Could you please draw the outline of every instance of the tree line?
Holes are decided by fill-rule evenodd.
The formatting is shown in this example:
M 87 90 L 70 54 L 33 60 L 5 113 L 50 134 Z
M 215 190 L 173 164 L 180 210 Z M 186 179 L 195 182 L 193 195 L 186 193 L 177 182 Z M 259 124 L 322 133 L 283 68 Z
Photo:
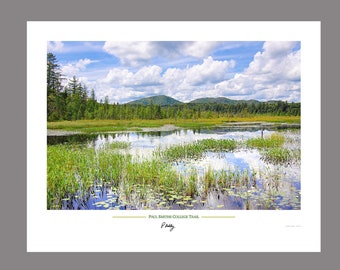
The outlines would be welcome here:
M 295 116 L 300 115 L 300 103 L 290 103 L 282 101 L 269 102 L 249 103 L 244 102 L 233 104 L 226 104 L 206 103 L 202 104 L 188 103 L 173 105 L 162 106 L 151 103 L 149 105 L 109 103 L 109 99 L 107 95 L 103 100 L 98 101 L 96 97 L 94 89 L 88 90 L 87 86 L 79 81 L 75 75 L 65 83 L 61 70 L 56 57 L 53 53 L 47 53 L 47 117 L 48 121 L 68 120 L 95 119 L 112 119 L 119 120 L 142 119 L 189 119 L 210 118 L 239 116 L 244 117 L 257 114 L 280 115 L 291 115 Z

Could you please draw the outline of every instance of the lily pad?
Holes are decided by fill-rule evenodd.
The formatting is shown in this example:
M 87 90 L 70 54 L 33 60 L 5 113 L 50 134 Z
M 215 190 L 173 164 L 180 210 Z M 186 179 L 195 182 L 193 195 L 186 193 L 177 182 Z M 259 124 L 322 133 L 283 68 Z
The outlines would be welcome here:
M 99 205 L 97 206 L 103 205 L 106 203 L 102 201 L 99 202 L 95 202 L 94 205 Z

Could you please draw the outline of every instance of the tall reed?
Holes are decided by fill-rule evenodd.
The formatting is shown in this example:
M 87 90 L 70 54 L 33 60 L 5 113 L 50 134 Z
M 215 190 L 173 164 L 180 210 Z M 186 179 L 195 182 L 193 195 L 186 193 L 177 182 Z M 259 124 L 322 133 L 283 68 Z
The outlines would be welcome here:
M 168 147 L 161 152 L 161 157 L 169 161 L 175 161 L 189 159 L 197 159 L 202 157 L 205 153 L 209 151 L 214 152 L 227 151 L 231 151 L 235 150 L 237 146 L 237 141 L 230 139 L 223 140 L 209 139 L 200 140 L 192 143 L 185 144 L 175 145 Z
M 252 138 L 247 140 L 245 144 L 246 144 L 246 147 L 253 148 L 261 149 L 277 147 L 282 147 L 285 141 L 285 137 L 281 134 L 277 133 L 274 133 L 269 136 L 270 137 L 258 138 Z

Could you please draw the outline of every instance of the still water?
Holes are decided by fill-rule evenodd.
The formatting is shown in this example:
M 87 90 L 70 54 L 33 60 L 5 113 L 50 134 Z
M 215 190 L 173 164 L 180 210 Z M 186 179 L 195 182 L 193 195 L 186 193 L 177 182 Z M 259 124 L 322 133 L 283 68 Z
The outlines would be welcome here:
M 207 151 L 201 159 L 179 161 L 171 163 L 179 173 L 186 174 L 195 169 L 198 173 L 197 177 L 198 181 L 210 170 L 218 172 L 225 171 L 241 175 L 245 173 L 250 180 L 246 187 L 231 186 L 226 188 L 211 190 L 205 195 L 199 195 L 193 198 L 183 197 L 165 197 L 161 194 L 155 194 L 150 187 L 148 200 L 139 200 L 137 191 L 135 197 L 127 201 L 123 199 L 118 189 L 104 184 L 94 183 L 86 198 L 78 199 L 76 195 L 63 202 L 62 209 L 94 209 L 103 210 L 110 209 L 114 210 L 137 209 L 215 209 L 234 209 L 238 210 L 245 209 L 282 209 L 286 210 L 300 209 L 301 200 L 300 161 L 292 164 L 272 164 L 263 160 L 260 150 L 249 149 L 245 147 L 231 152 L 221 152 L 215 153 Z M 73 144 L 99 149 L 112 142 L 129 142 L 131 146 L 128 150 L 122 150 L 139 159 L 147 159 L 152 157 L 152 153 L 158 149 L 164 149 L 173 145 L 189 143 L 205 139 L 233 139 L 237 141 L 244 141 L 250 138 L 266 137 L 278 132 L 284 135 L 286 139 L 284 147 L 288 149 L 300 149 L 300 128 L 274 129 L 264 129 L 259 127 L 243 128 L 218 127 L 220 128 L 194 130 L 186 129 L 181 129 L 169 131 L 113 133 L 99 134 L 80 134 L 64 136 L 48 136 L 48 144 Z

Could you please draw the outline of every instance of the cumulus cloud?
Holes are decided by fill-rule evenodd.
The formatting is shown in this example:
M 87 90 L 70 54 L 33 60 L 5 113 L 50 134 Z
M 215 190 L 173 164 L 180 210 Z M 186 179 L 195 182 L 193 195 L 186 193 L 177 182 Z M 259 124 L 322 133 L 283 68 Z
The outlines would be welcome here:
M 125 65 L 137 66 L 140 63 L 144 63 L 155 55 L 153 48 L 154 46 L 152 42 L 135 42 L 137 41 L 129 42 L 119 42 L 107 41 L 104 45 L 103 49 L 108 53 L 113 55 L 120 59 L 121 63 Z
M 210 55 L 208 58 L 204 59 L 202 64 L 198 65 L 194 65 L 194 66 L 186 70 L 186 80 L 188 84 L 193 85 L 197 85 L 209 82 L 214 83 L 225 79 L 228 67 L 234 67 L 235 63 L 234 61 L 214 61 Z
M 261 100 L 278 99 L 283 99 L 289 101 L 296 101 L 299 96 L 300 88 L 300 50 L 295 51 L 293 50 L 296 46 L 298 42 L 265 42 L 263 46 L 263 51 L 256 53 L 253 60 L 245 70 L 241 73 L 236 74 L 234 78 L 216 84 L 215 89 L 225 96 L 234 96 L 242 98 L 246 95 L 250 98 L 256 98 Z
M 219 42 L 211 42 L 201 41 L 198 41 L 194 42 L 189 42 L 183 43 L 182 54 L 192 56 L 198 58 L 202 58 L 207 56 L 215 49 Z
M 186 76 L 186 72 L 179 68 L 168 68 L 162 77 L 163 83 L 164 84 L 167 91 L 169 93 L 170 91 L 177 90 L 181 84 L 185 81 Z
M 185 69 L 175 68 L 169 68 L 163 75 L 162 80 L 166 94 L 179 99 L 184 102 L 189 101 L 197 97 L 201 97 L 209 95 L 216 96 L 216 91 L 214 88 L 215 83 L 225 80 L 231 67 L 232 69 L 235 65 L 235 61 L 217 61 L 209 56 L 202 61 L 204 62 Z
M 161 41 L 157 42 L 145 41 L 122 42 L 110 41 L 106 41 L 103 47 L 104 51 L 120 59 L 121 63 L 128 66 L 137 66 L 146 63 L 153 58 L 157 57 L 161 57 L 167 59 L 172 59 L 185 56 L 189 56 L 197 58 L 207 57 L 214 50 L 218 44 L 218 42 L 199 41 L 185 42 L 167 42 Z
M 122 92 L 118 89 L 124 89 L 124 94 L 121 99 L 125 99 L 134 97 L 155 95 L 160 94 L 165 94 L 183 101 L 189 101 L 193 99 L 193 95 L 202 97 L 207 95 L 207 90 L 216 91 L 213 86 L 217 82 L 225 79 L 229 68 L 235 67 L 235 61 L 217 61 L 210 57 L 203 59 L 203 63 L 181 69 L 182 68 L 169 68 L 162 74 L 162 68 L 156 65 L 148 66 L 143 67 L 134 72 L 131 71 L 126 68 L 117 68 L 111 69 L 103 79 L 99 80 L 98 84 L 99 88 L 104 89 L 111 88 L 115 93 Z
M 271 58 L 275 58 L 284 57 L 288 54 L 286 53 L 292 51 L 297 44 L 297 42 L 277 41 L 272 41 L 270 42 L 265 42 L 263 46 L 264 52 L 263 54 Z
M 65 65 L 62 66 L 62 70 L 63 74 L 69 77 L 71 77 L 78 74 L 80 71 L 84 71 L 89 64 L 96 62 L 96 61 L 85 58 L 86 59 L 81 59 L 78 61 L 74 63 L 69 63 Z
M 63 42 L 59 41 L 48 41 L 47 46 L 48 51 L 51 52 L 62 52 L 64 48 L 64 46 Z
M 100 91 L 96 91 L 96 96 L 98 100 L 104 100 L 106 96 L 109 98 L 109 102 L 112 103 L 117 103 L 117 102 L 121 104 L 137 99 L 145 97 L 145 92 L 141 91 L 138 91 L 132 88 L 126 87 L 112 87 L 108 88 L 103 88 L 98 90 Z
M 296 49 L 298 42 L 265 42 L 261 50 L 254 54 L 252 60 L 242 71 L 235 74 L 233 68 L 237 65 L 234 60 L 224 60 L 220 54 L 208 54 L 215 49 L 218 43 L 212 42 L 178 42 L 105 42 L 104 49 L 109 53 L 116 56 L 124 65 L 112 67 L 108 70 L 104 69 L 98 73 L 98 70 L 89 71 L 88 65 L 95 61 L 86 58 L 74 63 L 69 63 L 63 67 L 63 73 L 70 76 L 81 74 L 81 80 L 95 89 L 97 98 L 102 100 L 107 95 L 111 102 L 117 102 L 122 103 L 143 97 L 161 94 L 170 96 L 184 102 L 203 97 L 216 97 L 223 96 L 235 99 L 257 99 L 263 101 L 277 99 L 292 101 L 300 101 L 300 50 Z M 202 60 L 198 64 L 196 57 Z M 182 63 L 188 63 L 186 67 Z M 216 48 L 224 52 L 221 48 Z
M 161 75 L 162 68 L 158 66 L 155 65 L 151 66 L 146 66 L 139 69 L 135 74 L 127 69 L 123 69 L 117 68 L 111 69 L 107 75 L 102 81 L 107 84 L 123 86 L 137 86 L 156 85 L 160 83 Z

